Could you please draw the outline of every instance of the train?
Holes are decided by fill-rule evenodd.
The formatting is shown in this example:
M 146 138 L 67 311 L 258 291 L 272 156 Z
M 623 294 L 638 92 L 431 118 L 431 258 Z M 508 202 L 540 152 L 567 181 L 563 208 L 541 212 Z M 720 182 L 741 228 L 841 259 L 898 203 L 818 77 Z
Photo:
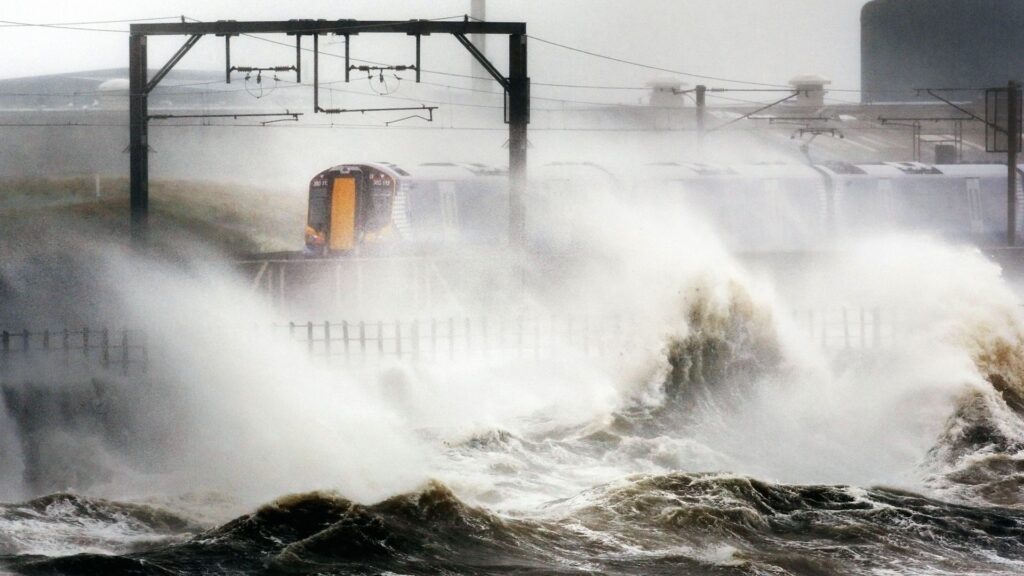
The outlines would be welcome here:
M 508 243 L 509 194 L 507 171 L 480 164 L 464 163 L 425 163 L 406 170 L 388 161 L 368 163 L 336 165 L 319 173 L 310 181 L 307 224 L 305 234 L 305 253 L 315 256 L 386 253 L 413 247 L 422 250 L 448 245 L 496 246 Z
M 527 247 L 544 251 L 573 246 L 574 215 L 585 214 L 586 204 L 602 194 L 618 197 L 632 205 L 680 212 L 707 220 L 730 249 L 737 252 L 792 252 L 821 250 L 844 240 L 872 234 L 898 231 L 927 233 L 950 241 L 985 246 L 1005 245 L 1007 220 L 1006 166 L 997 164 L 928 165 L 919 162 L 719 165 L 700 163 L 655 163 L 613 170 L 588 162 L 557 162 L 539 165 L 533 172 L 525 199 Z M 434 251 L 455 246 L 493 247 L 508 245 L 509 190 L 507 170 L 475 163 L 427 163 L 405 169 L 388 162 L 337 165 L 317 174 L 310 183 L 305 253 L 316 256 Z M 1018 211 L 1024 210 L 1024 193 L 1017 186 Z

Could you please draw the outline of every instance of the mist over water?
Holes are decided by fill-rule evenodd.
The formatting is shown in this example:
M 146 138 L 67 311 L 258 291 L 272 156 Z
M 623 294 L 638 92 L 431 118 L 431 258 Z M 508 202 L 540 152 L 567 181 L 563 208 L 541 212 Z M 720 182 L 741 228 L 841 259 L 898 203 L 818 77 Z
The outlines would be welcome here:
M 7 386 L 0 424 L 0 498 L 11 503 L 0 508 L 0 553 L 12 570 L 71 572 L 138 568 L 148 562 L 187 574 L 213 562 L 249 571 L 275 568 L 360 574 L 368 568 L 399 573 L 505 573 L 516 565 L 552 572 L 777 574 L 891 570 L 901 573 L 956 573 L 972 565 L 985 573 L 1013 573 L 1022 567 L 1024 420 L 1024 326 L 1019 299 L 996 266 L 977 250 L 908 235 L 854 241 L 784 283 L 749 269 L 724 249 L 709 224 L 623 203 L 609 194 L 575 223 L 573 249 L 590 257 L 514 294 L 480 294 L 490 313 L 513 315 L 536 309 L 629 319 L 630 333 L 598 359 L 564 348 L 555 362 L 526 362 L 506 355 L 419 365 L 397 362 L 363 370 L 323 361 L 268 327 L 295 318 L 287 308 L 274 307 L 214 254 L 184 262 L 130 254 L 98 240 L 84 250 L 81 273 L 101 278 L 81 315 L 145 328 L 152 357 L 146 378 L 63 372 L 37 365 L 23 387 Z M 886 310 L 881 345 L 850 349 L 825 346 L 795 310 Z M 40 425 L 17 411 L 19 397 L 61 414 L 60 388 L 81 387 L 103 415 L 101 425 L 76 416 Z M 403 304 L 394 313 L 424 318 L 451 312 Z M 360 311 L 340 305 L 317 310 L 318 318 L 356 317 Z M 856 539 L 862 552 L 834 553 L 835 542 Z M 46 277 L 30 260 L 16 271 L 24 278 Z M 364 310 L 388 310 L 388 302 L 367 302 Z

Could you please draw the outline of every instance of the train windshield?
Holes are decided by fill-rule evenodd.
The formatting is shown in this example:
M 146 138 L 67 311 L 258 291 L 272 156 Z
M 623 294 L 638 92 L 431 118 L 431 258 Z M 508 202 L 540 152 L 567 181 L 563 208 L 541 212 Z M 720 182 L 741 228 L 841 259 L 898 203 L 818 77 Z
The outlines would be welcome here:
M 308 226 L 319 232 L 324 231 L 327 227 L 329 212 L 328 194 L 326 189 L 314 189 L 310 191 L 308 219 Z

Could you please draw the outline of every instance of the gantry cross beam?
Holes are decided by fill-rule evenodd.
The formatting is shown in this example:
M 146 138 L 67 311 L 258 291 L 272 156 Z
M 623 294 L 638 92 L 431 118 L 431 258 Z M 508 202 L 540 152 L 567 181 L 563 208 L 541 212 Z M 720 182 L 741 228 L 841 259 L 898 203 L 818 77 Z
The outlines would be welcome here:
M 402 34 L 416 36 L 418 53 L 420 37 L 435 34 L 452 34 L 484 67 L 504 89 L 508 98 L 510 204 L 509 209 L 509 240 L 513 247 L 522 246 L 525 226 L 523 199 L 526 188 L 527 144 L 527 125 L 529 121 L 529 80 L 527 72 L 527 39 L 525 22 L 481 22 L 467 21 L 446 22 L 419 20 L 395 21 L 321 20 L 253 21 L 228 21 L 132 24 L 130 28 L 129 48 L 130 66 L 130 172 L 131 232 L 133 241 L 139 245 L 145 242 L 149 218 L 148 121 L 148 95 L 160 81 L 204 35 L 230 36 L 244 34 L 285 34 L 295 36 L 297 54 L 302 36 L 313 36 L 315 41 L 320 35 L 331 34 L 347 36 L 374 33 Z M 185 43 L 163 67 L 150 80 L 147 69 L 147 37 L 152 36 L 173 36 L 189 36 Z M 509 40 L 508 76 L 502 74 L 467 38 L 468 34 L 507 35 Z

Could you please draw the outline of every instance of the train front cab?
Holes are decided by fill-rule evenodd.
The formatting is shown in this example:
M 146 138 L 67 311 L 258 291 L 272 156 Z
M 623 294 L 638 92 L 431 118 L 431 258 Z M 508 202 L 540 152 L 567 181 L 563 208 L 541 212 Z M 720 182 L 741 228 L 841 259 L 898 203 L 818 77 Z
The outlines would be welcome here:
M 358 165 L 341 165 L 321 172 L 310 182 L 307 224 L 305 237 L 307 254 L 315 256 L 339 255 L 351 253 L 365 241 L 378 239 L 390 223 L 390 211 L 396 184 L 396 178 L 379 167 Z

